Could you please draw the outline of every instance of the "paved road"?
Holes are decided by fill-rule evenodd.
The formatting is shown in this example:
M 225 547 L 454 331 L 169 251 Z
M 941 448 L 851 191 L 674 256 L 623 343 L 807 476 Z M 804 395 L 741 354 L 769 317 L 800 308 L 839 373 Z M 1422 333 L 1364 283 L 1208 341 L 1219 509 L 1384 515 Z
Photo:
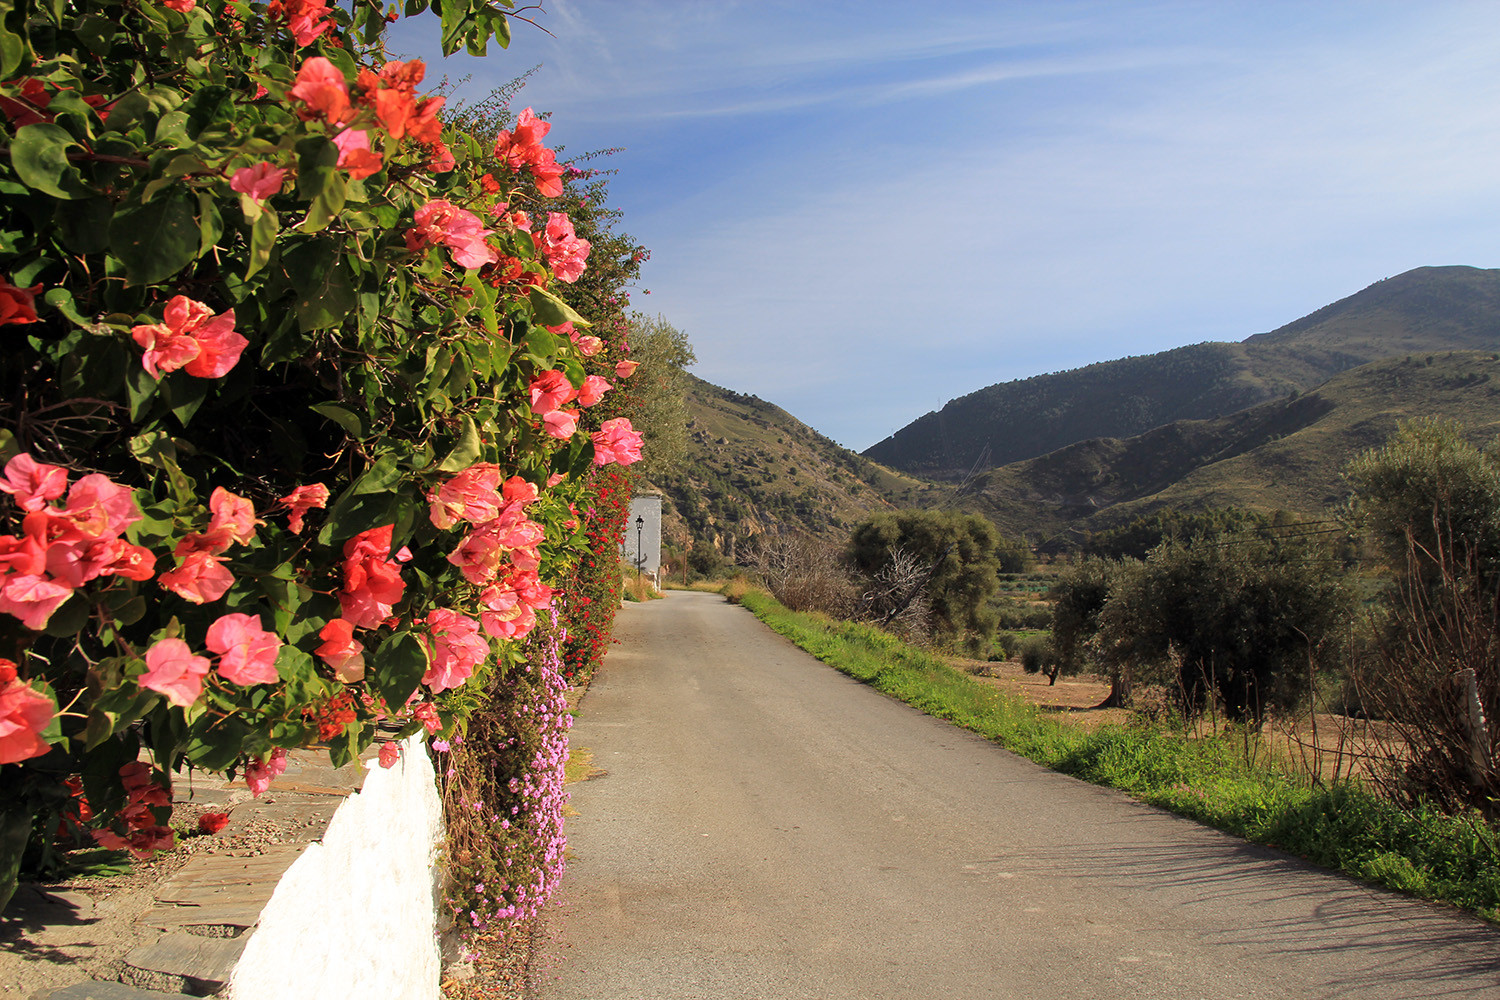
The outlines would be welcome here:
M 1500 997 L 1500 932 L 1474 920 L 1366 887 L 1041 768 L 945 723 L 924 716 L 825 667 L 715 595 L 673 592 L 667 600 L 625 607 L 616 630 L 619 639 L 582 704 L 572 743 L 591 749 L 604 775 L 573 787 L 570 866 L 549 915 L 534 968 L 534 995 L 545 1000 L 686 1000 L 690 998 L 853 998 L 1087 1000 L 1094 998 L 1327 998 Z

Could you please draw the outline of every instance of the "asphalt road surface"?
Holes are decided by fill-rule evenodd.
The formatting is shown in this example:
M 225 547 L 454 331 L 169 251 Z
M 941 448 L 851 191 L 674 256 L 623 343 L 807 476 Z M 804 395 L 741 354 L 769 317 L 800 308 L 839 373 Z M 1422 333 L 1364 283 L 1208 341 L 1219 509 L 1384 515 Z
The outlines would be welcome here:
M 548 1000 L 685 1000 L 689 998 L 1059 998 L 1500 998 L 1500 932 L 1470 917 L 1376 890 L 1033 765 L 949 724 L 922 715 L 822 665 L 717 595 L 672 591 L 665 600 L 625 607 L 617 626 L 618 639 L 583 702 L 571 739 L 607 773 L 573 786 L 569 868 L 546 918 L 533 965 L 532 996 Z

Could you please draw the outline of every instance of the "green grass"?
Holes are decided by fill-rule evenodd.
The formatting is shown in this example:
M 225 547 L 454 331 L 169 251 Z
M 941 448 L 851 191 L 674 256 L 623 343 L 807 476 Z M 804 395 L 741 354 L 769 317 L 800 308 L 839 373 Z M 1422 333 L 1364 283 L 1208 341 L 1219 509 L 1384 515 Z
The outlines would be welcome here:
M 1046 767 L 1098 784 L 1115 787 L 1140 800 L 1373 883 L 1466 909 L 1500 923 L 1500 833 L 1475 817 L 1451 817 L 1432 810 L 1404 811 L 1356 783 L 1318 784 L 1245 758 L 1238 735 L 1204 739 L 1162 728 L 1132 725 L 1087 730 L 1049 717 L 1023 701 L 977 682 L 961 671 L 872 627 L 787 610 L 762 591 L 746 590 L 737 599 L 773 629 L 829 665 L 931 715 L 954 722 Z

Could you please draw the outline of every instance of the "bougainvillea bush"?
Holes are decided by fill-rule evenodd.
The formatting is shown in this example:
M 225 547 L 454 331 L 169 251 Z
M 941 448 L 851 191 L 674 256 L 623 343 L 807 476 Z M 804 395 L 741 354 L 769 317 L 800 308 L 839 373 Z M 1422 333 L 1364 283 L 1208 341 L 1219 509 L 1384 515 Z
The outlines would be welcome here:
M 576 562 L 586 530 L 577 513 L 590 470 L 638 457 L 639 437 L 623 418 L 586 419 L 628 366 L 603 377 L 609 349 L 563 296 L 588 270 L 592 248 L 567 215 L 543 203 L 564 193 L 568 169 L 545 144 L 548 123 L 525 111 L 490 140 L 442 123 L 442 99 L 423 92 L 423 64 L 385 59 L 381 31 L 395 15 L 372 3 L 73 0 L 69 3 L 16 1 L 0 15 L 0 380 L 0 797 L 0 897 L 8 896 L 24 849 L 46 854 L 57 833 L 143 854 L 168 844 L 169 775 L 185 766 L 241 776 L 258 792 L 274 779 L 287 748 L 325 743 L 336 763 L 353 758 L 385 731 L 453 733 L 494 681 L 525 663 L 525 639 Z M 408 0 L 406 13 L 438 12 L 445 51 L 509 41 L 504 0 Z

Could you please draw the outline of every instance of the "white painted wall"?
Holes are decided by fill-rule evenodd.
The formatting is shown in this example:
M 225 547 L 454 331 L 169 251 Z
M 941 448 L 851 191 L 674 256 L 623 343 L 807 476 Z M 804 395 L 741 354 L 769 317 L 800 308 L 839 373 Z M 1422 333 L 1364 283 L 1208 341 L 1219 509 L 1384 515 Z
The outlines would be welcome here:
M 442 810 L 427 749 L 420 733 L 404 741 L 400 760 L 389 770 L 372 761 L 360 792 L 350 795 L 337 810 L 321 843 L 312 843 L 285 873 L 261 916 L 232 975 L 228 995 L 235 1000 L 439 1000 L 440 955 L 437 935 L 434 864 L 443 832 Z
M 646 495 L 633 498 L 621 543 L 621 560 L 633 568 L 637 565 L 637 539 L 640 541 L 640 567 L 643 572 L 654 577 L 661 563 L 661 538 L 662 500 L 659 495 Z M 637 525 L 638 518 L 642 523 Z

